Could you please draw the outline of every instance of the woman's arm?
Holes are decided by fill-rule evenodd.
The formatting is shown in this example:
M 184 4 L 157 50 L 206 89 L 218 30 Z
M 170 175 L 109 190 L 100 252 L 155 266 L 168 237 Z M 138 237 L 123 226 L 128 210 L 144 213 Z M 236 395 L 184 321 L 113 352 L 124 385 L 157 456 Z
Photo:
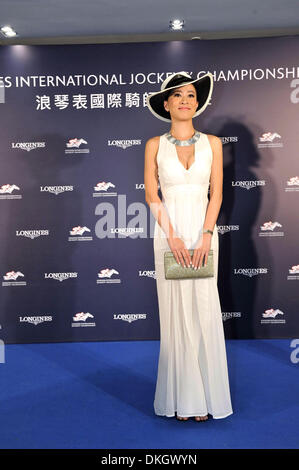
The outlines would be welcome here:
M 159 136 L 151 138 L 146 142 L 145 149 L 144 177 L 145 195 L 145 199 L 153 215 L 165 233 L 167 238 L 174 238 L 176 235 L 165 208 L 161 200 L 158 195 L 158 168 L 156 158 L 159 146 Z
M 223 172 L 223 156 L 222 143 L 221 139 L 216 136 L 208 135 L 213 153 L 213 158 L 211 167 L 210 184 L 210 199 L 207 207 L 203 229 L 208 229 L 213 231 L 216 223 L 222 202 Z M 207 259 L 211 244 L 211 239 L 212 235 L 208 232 L 204 233 L 200 232 L 195 251 L 192 260 L 193 264 L 196 268 L 203 265 L 203 260 L 205 266 L 207 263 Z
M 184 266 L 189 266 L 191 262 L 191 258 L 188 250 L 185 245 L 184 241 L 177 236 L 171 223 L 166 209 L 158 195 L 158 167 L 156 159 L 159 146 L 159 137 L 153 137 L 146 142 L 145 151 L 144 179 L 145 191 L 145 199 L 148 204 L 153 215 L 166 235 L 168 244 L 177 262 Z
M 210 186 L 210 198 L 206 213 L 204 224 L 203 228 L 213 231 L 218 217 L 222 202 L 223 196 L 223 155 L 222 142 L 220 138 L 213 135 L 208 136 L 213 152 L 213 158 L 211 167 Z M 212 236 L 208 233 L 204 233 L 204 236 Z

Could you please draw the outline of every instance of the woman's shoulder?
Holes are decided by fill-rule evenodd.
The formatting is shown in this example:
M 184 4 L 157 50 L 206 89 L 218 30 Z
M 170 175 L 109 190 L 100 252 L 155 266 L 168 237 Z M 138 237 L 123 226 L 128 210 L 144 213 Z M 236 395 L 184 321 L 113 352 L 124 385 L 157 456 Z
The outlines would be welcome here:
M 146 145 L 148 146 L 155 147 L 159 146 L 160 137 L 162 136 L 154 136 L 150 138 L 146 141 Z
M 209 141 L 211 146 L 213 147 L 218 145 L 222 145 L 222 140 L 217 136 L 210 134 L 205 134 L 207 137 Z

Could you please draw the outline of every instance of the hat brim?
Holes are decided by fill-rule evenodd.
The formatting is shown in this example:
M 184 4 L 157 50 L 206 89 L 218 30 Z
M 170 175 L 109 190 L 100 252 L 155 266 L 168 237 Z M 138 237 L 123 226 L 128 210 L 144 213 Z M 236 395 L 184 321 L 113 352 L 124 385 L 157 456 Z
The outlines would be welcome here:
M 197 79 L 168 88 L 152 94 L 148 95 L 146 99 L 147 105 L 149 109 L 155 117 L 166 122 L 171 122 L 171 117 L 169 112 L 165 110 L 164 105 L 164 98 L 169 90 L 187 85 L 192 84 L 194 85 L 197 91 L 198 106 L 196 111 L 192 117 L 196 117 L 204 111 L 208 105 L 212 94 L 213 88 L 213 76 L 209 71 L 208 73 Z

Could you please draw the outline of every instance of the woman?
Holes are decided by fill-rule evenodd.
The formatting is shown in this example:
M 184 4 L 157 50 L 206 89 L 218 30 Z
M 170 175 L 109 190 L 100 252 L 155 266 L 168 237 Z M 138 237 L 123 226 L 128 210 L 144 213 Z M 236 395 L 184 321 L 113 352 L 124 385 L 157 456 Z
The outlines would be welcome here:
M 154 405 L 156 415 L 171 417 L 176 415 L 177 419 L 186 420 L 192 416 L 197 421 L 206 421 L 209 413 L 216 419 L 226 417 L 233 413 L 231 404 L 222 316 L 217 285 L 218 265 L 218 235 L 216 223 L 222 201 L 223 161 L 221 140 L 217 137 L 194 130 L 192 119 L 204 111 L 209 102 L 213 87 L 213 76 L 209 73 L 194 81 L 185 71 L 170 75 L 162 84 L 161 91 L 147 96 L 147 106 L 154 116 L 171 124 L 170 131 L 160 136 L 150 138 L 146 143 L 144 176 L 145 198 L 155 218 L 154 251 L 160 323 L 160 351 Z M 192 266 L 195 270 L 206 264 L 209 249 L 213 250 L 214 276 L 207 278 L 177 279 L 165 279 L 164 266 L 164 252 L 171 250 L 177 262 L 184 266 Z M 158 195 L 158 181 L 161 185 L 162 202 Z M 188 251 L 192 247 L 194 251 L 192 260 Z M 207 193 L 210 185 L 210 201 Z

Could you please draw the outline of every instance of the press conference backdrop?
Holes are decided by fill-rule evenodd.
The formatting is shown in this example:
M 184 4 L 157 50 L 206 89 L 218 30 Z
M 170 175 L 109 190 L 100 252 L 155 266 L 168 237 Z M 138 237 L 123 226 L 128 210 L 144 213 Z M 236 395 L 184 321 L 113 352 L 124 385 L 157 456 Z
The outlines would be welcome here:
M 154 117 L 146 107 L 146 96 L 160 89 L 162 81 L 170 74 L 183 70 L 196 78 L 209 71 L 214 75 L 214 91 L 207 110 L 193 120 L 195 129 L 222 138 L 224 168 L 223 201 L 217 222 L 219 238 L 219 264 L 218 285 L 226 338 L 278 338 L 299 337 L 298 293 L 299 289 L 298 209 L 299 205 L 298 132 L 299 102 L 299 37 L 272 38 L 88 45 L 42 46 L 13 45 L 0 47 L 1 105 L 0 149 L 1 154 L 0 191 L 0 253 L 1 273 L 0 338 L 7 343 L 159 339 L 159 315 L 154 265 L 153 242 L 154 217 L 145 201 L 144 184 L 144 151 L 146 139 L 169 131 L 171 125 Z

